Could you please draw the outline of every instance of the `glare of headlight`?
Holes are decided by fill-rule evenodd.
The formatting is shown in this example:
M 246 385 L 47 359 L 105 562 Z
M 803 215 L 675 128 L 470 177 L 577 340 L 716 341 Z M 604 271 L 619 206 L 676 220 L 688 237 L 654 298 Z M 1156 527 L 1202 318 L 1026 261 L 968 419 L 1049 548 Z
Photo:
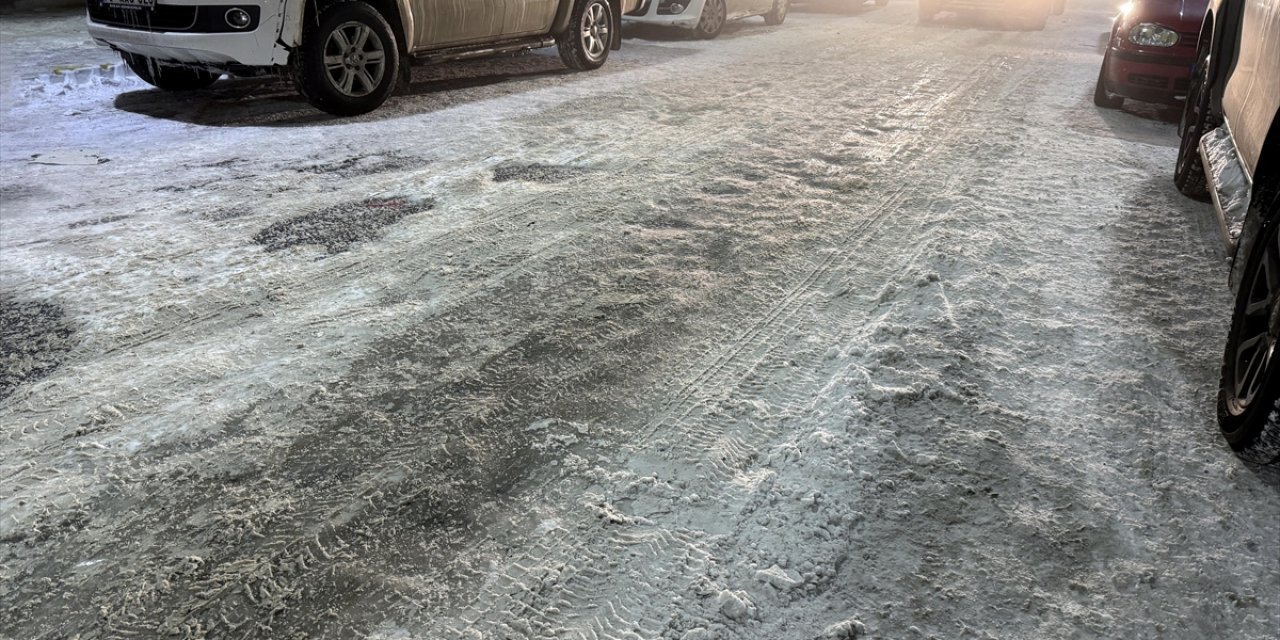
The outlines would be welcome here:
M 1139 23 L 1130 29 L 1128 38 L 1130 42 L 1142 46 L 1171 47 L 1178 43 L 1179 36 L 1177 32 L 1157 24 L 1149 23 Z

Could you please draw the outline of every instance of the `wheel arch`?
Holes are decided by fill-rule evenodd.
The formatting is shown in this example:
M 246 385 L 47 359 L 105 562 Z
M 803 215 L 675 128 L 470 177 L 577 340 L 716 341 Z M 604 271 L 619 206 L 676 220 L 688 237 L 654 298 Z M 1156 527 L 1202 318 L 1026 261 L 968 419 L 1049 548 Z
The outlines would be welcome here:
M 381 14 L 391 27 L 401 54 L 407 55 L 413 51 L 415 45 L 413 41 L 414 28 L 413 15 L 409 4 L 410 0 L 306 0 L 306 11 L 303 25 L 313 27 L 318 26 L 321 13 L 330 6 L 345 2 L 362 2 L 370 6 Z
M 1211 106 L 1216 112 L 1221 113 L 1221 100 L 1225 83 L 1220 81 L 1228 76 L 1238 57 L 1239 47 L 1239 27 L 1243 17 L 1245 0 L 1223 0 L 1222 2 L 1211 4 L 1206 14 L 1201 33 L 1211 33 L 1210 65 L 1208 72 L 1208 80 Z
M 1273 115 L 1259 162 L 1253 173 L 1252 182 L 1251 199 L 1267 197 L 1280 191 L 1280 111 Z M 1238 290 L 1242 277 L 1241 271 L 1248 258 L 1248 254 L 1263 229 L 1269 225 L 1280 224 L 1280 211 L 1273 211 L 1265 216 L 1249 216 L 1244 222 L 1232 257 L 1229 283 L 1233 292 Z
M 551 36 L 558 37 L 571 27 L 570 22 L 574 7 L 579 0 L 562 0 L 559 5 L 554 19 L 552 23 Z M 611 28 L 616 37 L 612 38 L 610 50 L 619 50 L 622 46 L 622 37 L 621 33 L 622 23 L 622 0 L 607 0 L 612 15 L 611 20 Z
M 1280 109 L 1272 115 L 1267 135 L 1265 139 L 1258 158 L 1258 163 L 1254 170 L 1252 178 L 1255 185 L 1264 184 L 1280 186 Z

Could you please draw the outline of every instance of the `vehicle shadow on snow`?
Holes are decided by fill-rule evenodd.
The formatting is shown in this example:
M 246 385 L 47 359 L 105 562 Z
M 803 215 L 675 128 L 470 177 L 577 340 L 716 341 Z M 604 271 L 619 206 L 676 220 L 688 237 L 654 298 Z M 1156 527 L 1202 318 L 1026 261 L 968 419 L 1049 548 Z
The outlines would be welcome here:
M 1133 101 L 1128 101 L 1119 109 L 1106 109 L 1094 107 L 1109 133 L 1118 139 L 1161 147 L 1176 148 L 1179 142 L 1176 126 L 1180 118 L 1180 111 L 1173 107 L 1163 105 Z M 1088 100 L 1092 101 L 1092 89 L 1090 89 Z
M 623 22 L 622 37 L 626 40 L 644 40 L 656 42 L 700 42 L 692 30 L 678 27 Z M 771 28 L 766 30 L 764 25 L 760 18 L 748 18 L 726 22 L 716 40 L 729 40 L 741 37 L 771 32 Z M 628 46 L 644 46 L 642 45 L 624 45 Z
M 925 28 L 950 29 L 974 29 L 998 32 L 1016 32 L 1039 31 L 1043 30 L 1020 24 L 1016 20 L 1007 22 L 999 16 L 963 13 L 948 13 L 944 12 L 936 15 L 933 19 L 927 22 L 918 22 L 917 26 Z
M 860 2 L 856 0 L 793 0 L 789 10 L 795 12 L 842 15 L 850 16 L 866 14 L 883 8 L 875 5 L 871 2 Z
M 1106 289 L 1118 316 L 1133 318 L 1130 328 L 1114 333 L 1118 353 L 1126 351 L 1136 355 L 1130 375 L 1142 377 L 1148 401 L 1136 403 L 1130 388 L 1118 389 L 1112 399 L 1118 406 L 1130 404 L 1130 411 L 1147 429 L 1185 422 L 1172 416 L 1186 409 L 1174 395 L 1176 386 L 1198 390 L 1192 399 L 1194 433 L 1171 431 L 1167 437 L 1210 442 L 1225 458 L 1235 456 L 1218 433 L 1215 404 L 1223 349 L 1232 306 L 1232 296 L 1226 284 L 1227 270 L 1216 218 L 1211 206 L 1185 197 L 1173 185 L 1171 165 L 1167 171 L 1137 184 L 1130 198 L 1105 219 L 1099 231 L 1117 248 L 1115 263 L 1106 268 Z M 1235 458 L 1237 463 L 1253 472 L 1264 485 L 1280 492 L 1280 467 L 1256 465 Z
M 278 77 L 225 79 L 206 90 L 176 93 L 145 89 L 118 94 L 113 104 L 117 109 L 146 116 L 206 126 L 232 127 L 253 126 L 295 127 L 373 122 L 411 115 L 427 113 L 557 85 L 591 81 L 599 77 L 691 54 L 696 50 L 645 45 L 628 46 L 636 55 L 625 55 L 626 49 L 615 53 L 604 67 L 590 72 L 578 72 L 566 68 L 552 48 L 519 55 L 415 66 L 408 89 L 399 91 L 384 105 L 371 113 L 351 118 L 334 117 L 311 106 L 298 94 L 290 81 Z

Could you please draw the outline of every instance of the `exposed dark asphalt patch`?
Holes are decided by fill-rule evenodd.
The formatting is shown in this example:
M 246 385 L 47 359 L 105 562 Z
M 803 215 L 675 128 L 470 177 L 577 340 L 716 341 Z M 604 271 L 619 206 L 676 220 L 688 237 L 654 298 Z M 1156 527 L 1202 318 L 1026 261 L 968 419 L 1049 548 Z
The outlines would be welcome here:
M 8 184 L 4 185 L 0 185 L 0 203 L 14 202 L 20 200 L 27 199 L 47 194 L 48 191 L 40 187 L 17 184 Z
M 278 222 L 258 232 L 253 238 L 254 243 L 264 245 L 268 251 L 275 251 L 301 245 L 322 245 L 331 254 L 348 250 L 356 243 L 377 238 L 383 228 L 393 224 L 406 216 L 431 209 L 435 205 L 431 200 L 413 201 L 403 198 L 373 199 L 355 203 L 338 205 Z
M 44 302 L 20 301 L 5 293 L 0 299 L 0 399 L 8 397 L 21 385 L 45 377 L 58 368 L 73 345 L 74 329 L 68 322 L 62 309 L 56 305 Z
M 338 176 L 348 178 L 400 170 L 422 165 L 426 163 L 423 159 L 393 155 L 375 155 L 349 158 L 340 161 L 303 167 L 298 170 L 303 172 Z
M 101 225 L 126 219 L 130 217 L 129 215 L 116 215 L 97 218 L 81 220 L 69 224 L 68 228 L 73 229 L 91 226 Z
M 562 165 L 555 165 L 516 163 L 503 163 L 494 168 L 494 181 L 498 182 L 515 181 L 528 181 L 546 183 L 553 183 L 565 180 L 584 174 L 586 170 L 582 168 Z
M 243 217 L 251 214 L 254 211 L 248 207 L 242 206 L 234 207 L 216 210 L 211 212 L 206 212 L 200 216 L 207 220 L 217 222 L 231 220 Z

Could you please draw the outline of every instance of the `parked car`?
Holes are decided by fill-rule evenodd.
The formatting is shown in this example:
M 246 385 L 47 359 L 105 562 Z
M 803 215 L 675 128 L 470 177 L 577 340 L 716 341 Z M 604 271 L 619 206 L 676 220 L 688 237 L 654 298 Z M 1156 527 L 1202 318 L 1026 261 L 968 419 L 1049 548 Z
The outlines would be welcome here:
M 763 15 L 765 23 L 771 25 L 782 24 L 788 12 L 790 0 L 640 0 L 640 5 L 624 15 L 625 21 L 691 29 L 696 37 L 710 39 L 718 37 L 727 21 Z
M 1015 27 L 1025 27 L 1037 30 L 1044 29 L 1049 16 L 1061 14 L 1065 11 L 1065 0 L 919 0 L 918 9 L 918 22 L 923 23 L 932 22 L 938 13 L 949 12 L 965 15 L 973 15 L 988 19 L 994 18 Z
M 1230 446 L 1245 459 L 1261 463 L 1280 462 L 1280 312 L 1280 0 L 1213 0 L 1203 20 L 1189 91 L 1180 124 L 1181 142 L 1174 174 L 1176 187 L 1189 196 L 1211 199 L 1219 215 L 1232 261 L 1229 283 L 1236 295 L 1225 347 L 1217 404 L 1219 426 Z
M 349 116 L 368 112 L 383 104 L 400 81 L 408 78 L 408 60 L 441 61 L 557 45 L 565 65 L 578 70 L 596 69 L 606 61 L 610 50 L 620 48 L 620 16 L 640 0 L 450 0 L 225 0 L 220 4 L 205 4 L 200 0 L 87 0 L 88 34 L 100 43 L 119 51 L 126 64 L 143 80 L 164 90 L 179 91 L 208 87 L 223 75 L 281 74 L 292 77 L 301 93 L 315 106 L 334 115 Z
M 1186 95 L 1201 25 L 1208 6 L 1208 0 L 1135 0 L 1126 4 L 1114 20 L 1109 41 L 1095 86 L 1094 101 L 1098 107 L 1118 109 L 1126 99 L 1167 104 L 1180 104 Z

